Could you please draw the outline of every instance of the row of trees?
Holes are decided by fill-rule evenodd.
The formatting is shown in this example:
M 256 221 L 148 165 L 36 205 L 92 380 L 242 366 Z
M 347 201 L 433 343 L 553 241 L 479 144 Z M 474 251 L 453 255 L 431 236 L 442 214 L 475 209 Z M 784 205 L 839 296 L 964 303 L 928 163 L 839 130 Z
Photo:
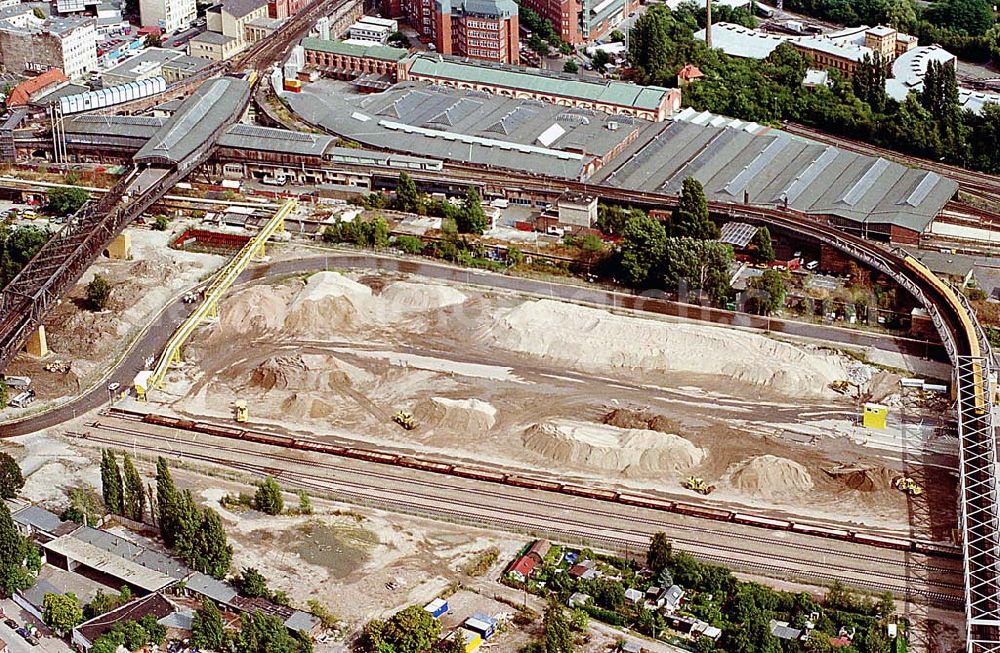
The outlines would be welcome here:
M 49 239 L 51 235 L 50 231 L 33 226 L 23 226 L 12 228 L 5 223 L 0 222 L 0 288 L 6 286 Z
M 114 451 L 105 448 L 102 452 L 102 457 L 100 466 L 103 498 L 105 507 L 110 513 L 123 516 L 134 521 L 142 522 L 146 515 L 146 493 L 144 485 L 131 457 L 127 451 L 123 453 L 124 476 L 119 466 Z
M 429 201 L 426 195 L 419 192 L 413 179 L 405 171 L 400 173 L 397 184 L 394 208 L 400 211 L 421 214 L 437 215 L 445 219 L 454 221 L 459 233 L 482 234 L 489 225 L 477 189 L 470 186 L 460 207 L 455 207 L 450 202 L 442 200 Z
M 206 598 L 193 618 L 191 643 L 199 648 L 216 651 L 233 651 L 237 653 L 311 653 L 312 647 L 307 636 L 291 636 L 279 618 L 261 613 L 243 616 L 239 635 L 226 630 L 221 612 L 212 600 Z
M 211 508 L 202 509 L 198 507 L 190 490 L 179 491 L 174 484 L 166 459 L 159 457 L 157 461 L 156 484 L 156 502 L 160 531 L 165 544 L 174 550 L 185 563 L 192 568 L 220 579 L 225 577 L 230 569 L 233 551 L 228 542 L 219 514 Z
M 677 69 L 687 63 L 696 64 L 705 74 L 705 78 L 685 89 L 685 101 L 695 108 L 767 124 L 787 120 L 805 123 L 835 133 L 922 156 L 994 173 L 1000 172 L 1000 150 L 994 146 L 1000 136 L 1000 105 L 986 105 L 979 115 L 961 110 L 953 66 L 940 66 L 928 74 L 923 93 L 912 93 L 901 103 L 884 95 L 885 62 L 870 59 L 862 64 L 852 81 L 831 70 L 832 87 L 803 88 L 802 84 L 809 61 L 789 44 L 782 44 L 764 61 L 738 59 L 707 48 L 704 42 L 693 39 L 693 31 L 698 28 L 696 18 L 685 12 L 672 12 L 666 6 L 654 5 L 637 21 L 632 33 L 629 52 L 638 83 L 673 85 Z

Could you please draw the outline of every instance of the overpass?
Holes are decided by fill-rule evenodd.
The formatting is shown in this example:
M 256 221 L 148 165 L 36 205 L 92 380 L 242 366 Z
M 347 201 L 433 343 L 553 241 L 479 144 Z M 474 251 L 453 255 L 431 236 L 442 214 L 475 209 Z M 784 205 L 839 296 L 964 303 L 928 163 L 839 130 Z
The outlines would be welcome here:
M 135 155 L 132 167 L 100 201 L 84 205 L 0 293 L 0 369 L 4 369 L 28 339 L 41 327 L 45 317 L 124 228 L 161 198 L 193 169 L 207 160 L 222 133 L 241 117 L 249 103 L 251 84 L 243 79 L 221 78 L 205 83 L 183 103 L 175 115 L 155 132 L 147 145 Z

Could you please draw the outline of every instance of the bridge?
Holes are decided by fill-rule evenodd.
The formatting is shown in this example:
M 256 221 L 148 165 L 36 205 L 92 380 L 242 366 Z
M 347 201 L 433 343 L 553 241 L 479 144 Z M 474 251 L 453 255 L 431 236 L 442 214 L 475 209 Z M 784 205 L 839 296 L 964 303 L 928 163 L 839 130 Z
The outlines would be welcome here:
M 157 130 L 148 144 L 135 155 L 132 167 L 100 201 L 87 204 L 67 221 L 63 229 L 51 238 L 0 294 L 0 369 L 4 368 L 29 338 L 41 328 L 44 318 L 79 279 L 99 254 L 106 249 L 125 227 L 159 200 L 192 170 L 206 161 L 221 134 L 241 117 L 250 100 L 251 84 L 243 79 L 223 78 L 207 82 L 185 101 L 173 117 Z

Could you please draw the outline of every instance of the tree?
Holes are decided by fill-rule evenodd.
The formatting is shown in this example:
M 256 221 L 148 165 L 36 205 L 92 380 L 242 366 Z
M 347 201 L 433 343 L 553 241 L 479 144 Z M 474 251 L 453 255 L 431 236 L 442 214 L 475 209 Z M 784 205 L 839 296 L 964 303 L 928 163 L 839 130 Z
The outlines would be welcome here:
M 43 10 L 38 7 L 33 7 L 33 14 L 36 18 L 40 20 L 45 20 L 46 16 Z
M 672 235 L 704 240 L 713 240 L 718 238 L 720 233 L 719 228 L 710 220 L 707 206 L 707 202 L 702 184 L 692 177 L 688 177 L 683 180 L 682 190 L 677 207 L 674 212 L 672 226 Z
M 523 252 L 515 246 L 512 245 L 508 247 L 506 254 L 506 261 L 509 267 L 514 267 L 523 263 L 524 259 Z
M 178 494 L 171 475 L 166 459 L 161 456 L 157 460 L 156 483 L 157 499 L 156 512 L 162 538 L 168 547 L 174 547 L 176 540 Z
M 142 626 L 137 622 L 133 620 L 129 620 L 114 627 L 114 630 L 118 632 L 122 639 L 122 645 L 130 651 L 137 651 L 146 646 L 149 642 L 148 634 Z
M 123 500 L 124 516 L 138 522 L 143 521 L 145 510 L 145 490 L 142 479 L 137 470 L 128 452 L 125 452 L 123 456 L 124 479 Z
M 268 476 L 258 487 L 254 497 L 253 508 L 270 515 L 277 515 L 281 513 L 284 507 L 282 491 L 280 486 L 272 477 Z
M 556 597 L 551 597 L 548 603 L 543 617 L 544 645 L 544 653 L 572 653 L 574 649 L 574 641 L 570 626 L 562 606 Z
M 77 186 L 63 187 L 49 189 L 47 195 L 47 208 L 54 214 L 58 216 L 67 216 L 75 213 L 88 201 L 89 197 L 87 191 Z
M 313 513 L 313 509 L 309 495 L 304 490 L 300 490 L 298 494 L 299 498 L 299 513 L 305 515 L 310 515 Z
M 869 104 L 874 111 L 881 112 L 885 110 L 887 99 L 885 88 L 888 67 L 887 62 L 883 61 L 879 54 L 872 55 L 866 54 L 856 69 L 852 81 L 853 89 L 856 96 L 863 101 Z
M 415 212 L 421 203 L 421 199 L 419 195 L 414 181 L 405 171 L 400 172 L 396 189 L 396 205 L 399 210 L 409 212 Z
M 772 269 L 767 269 L 759 276 L 750 281 L 751 292 L 747 302 L 747 310 L 760 314 L 767 315 L 774 313 L 784 306 L 787 290 L 784 275 L 779 271 Z
M 31 587 L 34 583 L 36 574 L 41 565 L 40 555 L 28 539 L 17 532 L 10 511 L 5 502 L 0 501 L 0 597 L 7 598 L 11 597 L 14 592 Z
M 666 238 L 666 232 L 662 224 L 644 214 L 629 216 L 622 232 L 620 267 L 628 284 L 638 287 L 647 287 L 655 284 L 659 279 Z
M 563 68 L 563 72 L 573 74 L 577 74 L 579 71 L 579 67 L 577 63 L 574 59 L 567 59 L 564 63 Z
M 152 229 L 156 231 L 166 231 L 168 224 L 168 218 L 164 215 L 160 214 L 155 217 Z
M 924 11 L 925 19 L 937 26 L 953 30 L 961 34 L 972 36 L 978 36 L 983 34 L 993 26 L 994 20 L 991 3 L 986 0 L 943 0 L 935 3 Z
M 579 632 L 584 632 L 587 630 L 589 623 L 589 615 L 583 608 L 575 608 L 570 615 L 570 622 L 572 630 Z
M 166 628 L 158 622 L 156 616 L 148 613 L 139 620 L 139 624 L 145 632 L 148 643 L 162 646 L 166 638 Z
M 456 630 L 444 643 L 441 649 L 441 653 L 465 653 L 466 640 L 461 630 Z
M 76 626 L 83 621 L 83 611 L 75 594 L 69 592 L 65 594 L 45 593 L 43 599 L 43 621 L 61 636 L 65 636 Z
M 145 42 L 145 46 L 151 48 L 155 48 L 162 47 L 162 35 L 155 33 L 149 33 L 146 37 Z
M 9 400 L 8 387 L 4 379 L 0 378 L 0 410 L 8 406 Z M 0 288 L 1 287 L 6 284 L 0 284 Z
M 659 574 L 669 566 L 672 553 L 672 545 L 665 532 L 657 532 L 652 537 L 647 551 L 646 562 L 646 566 L 656 574 Z
M 315 599 L 309 599 L 307 602 L 307 607 L 310 613 L 315 616 L 320 620 L 322 627 L 328 629 L 333 628 L 337 625 L 338 621 L 336 617 L 329 609 L 326 605 Z
M 912 0 L 887 0 L 885 7 L 885 23 L 891 26 L 899 31 L 908 33 L 915 25 L 917 21 L 917 17 L 916 8 Z
M 430 650 L 437 641 L 440 633 L 440 623 L 419 606 L 411 606 L 394 614 L 384 625 L 381 632 L 381 636 L 384 642 L 390 646 L 395 653 L 424 653 Z
M 422 253 L 424 246 L 423 242 L 417 236 L 404 235 L 394 236 L 392 244 L 396 248 L 405 254 L 414 255 Z
M 241 631 L 236 647 L 237 653 L 296 653 L 301 650 L 300 644 L 294 640 L 280 618 L 275 616 L 257 612 L 259 613 L 244 613 L 241 618 Z
M 256 568 L 248 567 L 243 569 L 239 576 L 233 579 L 241 594 L 250 598 L 263 598 L 270 599 L 271 593 L 266 579 Z
M 175 549 L 179 556 L 190 565 L 194 564 L 198 554 L 198 545 L 197 534 L 202 522 L 202 517 L 190 490 L 186 489 L 178 496 L 175 513 L 176 522 L 174 528 Z
M 595 71 L 604 72 L 605 68 L 610 62 L 610 58 L 607 52 L 603 50 L 596 50 L 591 58 L 591 62 Z
M 731 293 L 729 270 L 734 258 L 732 246 L 712 240 L 699 240 L 691 238 L 669 238 L 664 241 L 662 263 L 663 282 L 667 288 L 673 289 L 682 295 L 689 291 L 704 292 L 715 304 L 722 304 L 728 299 Z
M 615 29 L 611 32 L 609 36 L 610 41 L 618 43 L 624 42 L 625 38 L 625 34 L 620 30 Z
M 87 302 L 92 311 L 103 311 L 107 306 L 110 298 L 111 290 L 111 286 L 107 279 L 99 274 L 95 274 L 94 278 L 90 281 L 86 287 L 86 296 Z
M 224 578 L 229 572 L 232 559 L 232 548 L 229 544 L 219 514 L 209 507 L 201 512 L 201 523 L 194 551 L 193 567 L 198 570 L 217 578 Z
M 51 232 L 30 225 L 18 227 L 11 229 L 4 223 L 0 221 L 0 287 L 7 285 L 33 256 L 38 252 L 51 236 Z
M 213 601 L 207 597 L 202 599 L 202 607 L 194 614 L 191 639 L 193 644 L 201 648 L 219 651 L 223 650 L 226 639 L 221 612 Z
M 123 506 L 122 476 L 113 451 L 109 449 L 102 450 L 101 473 L 103 500 L 107 511 L 113 514 L 123 514 Z
M 461 210 L 456 217 L 456 224 L 460 233 L 482 234 L 488 226 L 488 220 L 482 207 L 481 200 L 478 192 L 475 187 L 470 186 L 467 190 Z
M 10 499 L 15 498 L 25 482 L 20 467 L 13 457 L 6 453 L 0 452 L 0 499 Z M 1 395 L 0 399 L 4 399 Z
M 751 242 L 754 247 L 752 254 L 755 262 L 763 264 L 769 263 L 775 259 L 775 254 L 769 230 L 765 225 L 757 229 Z

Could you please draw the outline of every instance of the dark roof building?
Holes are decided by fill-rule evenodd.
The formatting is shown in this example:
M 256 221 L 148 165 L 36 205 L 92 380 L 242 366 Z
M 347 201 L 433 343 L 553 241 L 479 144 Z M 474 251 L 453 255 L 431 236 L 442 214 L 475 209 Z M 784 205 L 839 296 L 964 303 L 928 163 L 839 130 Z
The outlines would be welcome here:
M 129 621 L 137 621 L 148 615 L 152 615 L 158 621 L 177 611 L 175 606 L 160 594 L 152 594 L 135 600 L 77 626 L 72 632 L 72 643 L 87 651 L 100 636 L 112 630 L 116 625 Z

